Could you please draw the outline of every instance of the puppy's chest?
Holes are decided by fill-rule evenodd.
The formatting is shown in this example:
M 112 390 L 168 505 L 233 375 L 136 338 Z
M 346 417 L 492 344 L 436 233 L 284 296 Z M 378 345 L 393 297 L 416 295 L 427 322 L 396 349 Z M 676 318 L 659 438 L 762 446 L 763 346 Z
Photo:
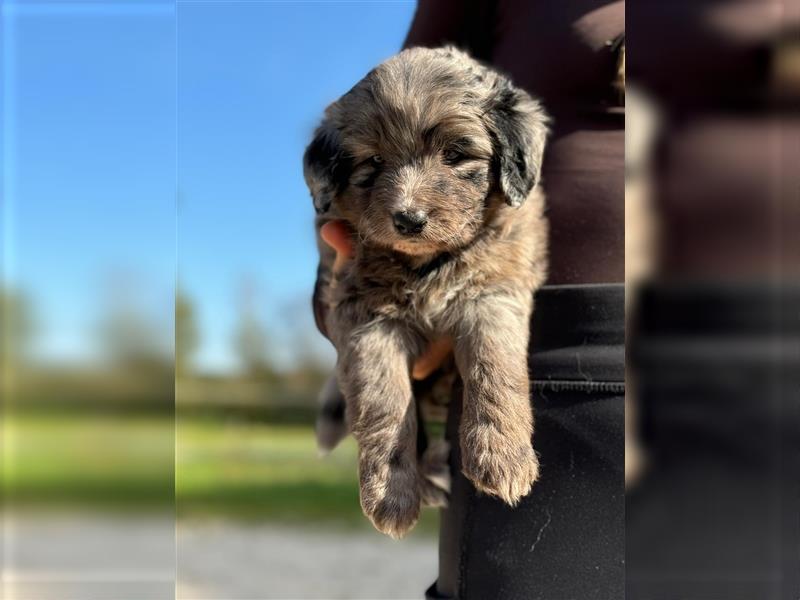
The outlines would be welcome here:
M 446 323 L 452 320 L 469 286 L 469 279 L 455 261 L 423 273 L 411 271 L 405 268 L 387 264 L 382 269 L 374 264 L 365 272 L 359 273 L 359 287 L 365 301 L 376 314 L 414 324 L 424 330 L 435 332 L 446 328 Z
M 405 288 L 396 300 L 396 305 L 406 320 L 413 321 L 425 329 L 435 330 L 442 329 L 445 321 L 449 321 L 461 296 L 463 287 L 460 281 L 456 280 L 449 281 L 432 277 L 419 282 L 413 282 Z

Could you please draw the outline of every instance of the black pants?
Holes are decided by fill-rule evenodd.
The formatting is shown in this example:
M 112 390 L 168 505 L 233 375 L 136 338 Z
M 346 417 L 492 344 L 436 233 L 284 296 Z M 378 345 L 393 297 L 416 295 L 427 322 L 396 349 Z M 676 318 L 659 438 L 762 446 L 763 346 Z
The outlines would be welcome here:
M 450 507 L 442 512 L 439 579 L 427 592 L 427 597 L 487 600 L 541 599 L 548 600 L 617 600 L 624 597 L 624 294 L 623 285 L 547 286 L 537 293 L 533 319 L 530 364 L 533 385 L 532 400 L 536 418 L 533 445 L 540 458 L 541 474 L 530 495 L 515 508 L 477 492 L 461 473 L 457 431 L 461 412 L 462 392 L 458 385 L 449 411 L 447 434 L 453 449 L 451 465 L 454 476 Z
M 797 600 L 800 596 L 800 289 L 763 283 L 756 285 L 663 285 L 643 290 L 629 337 L 629 355 L 638 408 L 638 431 L 647 453 L 647 467 L 642 478 L 629 490 L 626 510 L 627 595 L 628 600 Z

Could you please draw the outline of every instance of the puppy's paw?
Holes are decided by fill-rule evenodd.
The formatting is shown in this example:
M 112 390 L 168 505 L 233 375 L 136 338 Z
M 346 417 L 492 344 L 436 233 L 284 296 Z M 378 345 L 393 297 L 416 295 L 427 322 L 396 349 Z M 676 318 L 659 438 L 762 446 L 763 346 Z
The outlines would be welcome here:
M 462 433 L 462 471 L 478 490 L 499 498 L 509 505 L 514 506 L 529 493 L 539 474 L 539 466 L 538 459 L 530 444 L 529 437 L 522 435 L 515 435 L 503 431 L 492 425 L 484 424 Z
M 421 479 L 421 494 L 422 504 L 429 507 L 446 508 L 448 504 L 452 480 L 449 462 L 450 446 L 447 441 L 441 439 L 432 441 L 421 457 L 419 466 Z
M 420 484 L 416 463 L 386 464 L 371 468 L 362 462 L 360 467 L 361 477 L 360 497 L 362 509 L 378 531 L 397 539 L 404 537 L 415 525 L 419 516 L 421 499 L 420 494 Z

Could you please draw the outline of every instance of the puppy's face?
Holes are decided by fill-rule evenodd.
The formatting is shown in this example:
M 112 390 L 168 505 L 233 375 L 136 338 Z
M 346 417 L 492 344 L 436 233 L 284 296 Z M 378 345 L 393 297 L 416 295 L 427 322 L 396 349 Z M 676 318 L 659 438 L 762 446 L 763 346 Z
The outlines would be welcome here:
M 374 244 L 386 246 L 410 255 L 431 254 L 462 246 L 471 240 L 482 225 L 492 183 L 491 170 L 492 147 L 491 141 L 478 116 L 467 111 L 461 114 L 433 114 L 428 117 L 414 107 L 417 99 L 395 108 L 393 118 L 375 105 L 359 115 L 363 122 L 360 127 L 344 127 L 343 145 L 352 161 L 352 168 L 338 207 L 342 214 L 355 225 L 360 235 Z M 436 104 L 437 98 L 428 95 L 428 104 Z
M 485 224 L 488 212 L 504 202 L 514 207 L 522 203 L 536 183 L 546 131 L 545 117 L 538 105 L 528 95 L 513 87 L 507 80 L 454 49 L 415 49 L 403 52 L 372 71 L 348 93 L 326 110 L 326 118 L 305 155 L 305 174 L 319 213 L 332 208 L 352 224 L 363 241 L 410 255 L 423 256 L 456 249 L 469 243 Z

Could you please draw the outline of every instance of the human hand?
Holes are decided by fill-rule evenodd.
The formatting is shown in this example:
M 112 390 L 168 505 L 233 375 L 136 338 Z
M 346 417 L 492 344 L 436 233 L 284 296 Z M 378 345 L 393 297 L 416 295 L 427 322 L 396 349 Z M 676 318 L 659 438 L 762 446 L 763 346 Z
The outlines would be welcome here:
M 329 221 L 321 227 L 320 234 L 324 242 L 330 246 L 336 253 L 333 268 L 333 272 L 339 272 L 348 261 L 352 259 L 354 255 L 353 232 L 345 221 Z M 453 349 L 451 338 L 441 338 L 433 341 L 414 363 L 412 371 L 412 378 L 419 380 L 424 379 L 438 369 Z

